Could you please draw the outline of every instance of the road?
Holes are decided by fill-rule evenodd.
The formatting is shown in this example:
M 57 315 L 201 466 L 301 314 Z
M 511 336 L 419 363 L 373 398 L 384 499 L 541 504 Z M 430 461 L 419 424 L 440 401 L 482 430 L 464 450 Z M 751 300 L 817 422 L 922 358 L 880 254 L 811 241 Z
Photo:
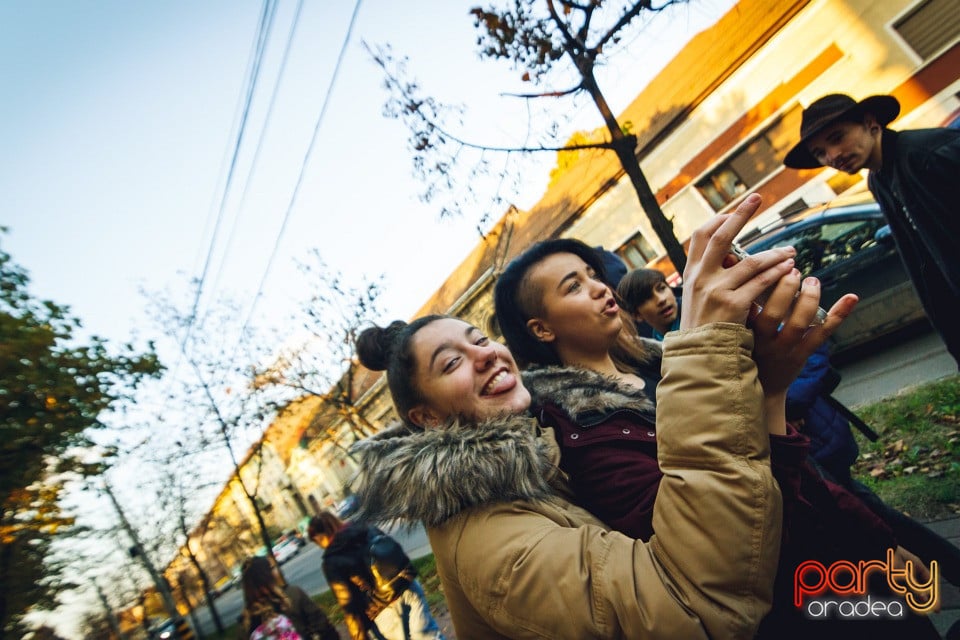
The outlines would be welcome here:
M 956 374 L 957 367 L 937 334 L 927 328 L 917 333 L 895 336 L 884 343 L 879 343 L 838 366 L 843 379 L 833 395 L 848 406 L 854 407 L 890 396 L 922 383 Z M 317 545 L 309 544 L 282 567 L 288 581 L 299 586 L 312 595 L 328 589 L 320 568 L 321 553 Z M 237 587 L 228 591 L 215 602 L 225 626 L 230 626 L 236 621 L 242 609 L 242 593 Z M 399 540 L 411 557 L 419 557 L 431 553 L 423 527 L 418 527 L 411 532 L 394 532 L 394 536 Z M 204 633 L 212 632 L 214 626 L 206 607 L 197 611 Z
M 873 402 L 894 395 L 919 384 L 957 374 L 957 365 L 947 351 L 939 335 L 928 328 L 918 333 L 894 336 L 885 343 L 876 344 L 868 350 L 858 355 L 857 359 L 837 365 L 843 379 L 833 394 L 838 400 L 852 407 Z
M 315 544 L 309 543 L 281 567 L 287 582 L 299 586 L 312 595 L 325 591 L 328 587 L 321 570 L 322 551 Z M 396 530 L 389 533 L 398 540 L 411 558 L 423 557 L 431 552 L 425 531 L 420 525 L 410 531 Z M 235 586 L 227 591 L 215 601 L 216 608 L 225 627 L 229 627 L 236 622 L 243 608 L 242 590 Z M 203 634 L 213 633 L 215 626 L 208 609 L 204 607 L 196 610 Z

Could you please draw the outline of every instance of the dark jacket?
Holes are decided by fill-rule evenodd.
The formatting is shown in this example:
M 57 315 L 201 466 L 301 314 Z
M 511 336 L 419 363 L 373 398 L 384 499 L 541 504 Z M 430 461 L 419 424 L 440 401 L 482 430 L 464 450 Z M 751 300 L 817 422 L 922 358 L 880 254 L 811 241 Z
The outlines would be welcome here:
M 937 329 L 955 360 L 960 364 L 960 284 L 960 159 L 960 129 L 929 129 L 898 132 L 885 128 L 882 138 L 882 169 L 869 173 L 868 184 L 888 221 L 902 259 L 931 323 Z
M 835 385 L 834 381 L 839 379 L 833 371 L 829 361 L 829 346 L 825 344 L 810 356 L 797 378 L 790 386 L 787 393 L 786 414 L 788 420 L 794 422 L 801 432 L 811 439 L 810 455 L 841 484 L 848 485 L 850 480 L 850 467 L 856 460 L 859 450 L 850 428 L 850 423 L 838 410 L 825 399 Z
M 285 592 L 291 604 L 290 618 L 299 633 L 304 640 L 339 640 L 339 634 L 334 626 L 330 622 L 322 610 L 303 589 L 295 585 L 288 585 Z
M 652 531 L 651 514 L 662 474 L 658 466 L 656 436 L 656 416 L 645 392 L 594 372 L 574 367 L 546 367 L 523 372 L 523 379 L 533 398 L 532 410 L 542 423 L 555 429 L 562 452 L 560 466 L 569 476 L 569 483 L 578 501 L 614 528 L 637 538 L 648 539 Z M 786 436 L 771 436 L 771 466 L 783 493 L 785 513 L 789 510 L 825 509 L 840 522 L 864 529 L 858 535 L 858 549 L 881 555 L 895 542 L 891 530 L 861 502 L 840 486 L 826 482 L 806 461 L 810 441 L 791 427 Z M 791 534 L 785 526 L 785 539 Z
M 567 473 L 576 501 L 617 530 L 636 538 L 649 539 L 653 532 L 653 510 L 662 476 L 657 459 L 655 416 L 645 392 L 592 371 L 571 367 L 547 367 L 524 372 L 524 382 L 533 397 L 533 407 L 542 424 L 555 428 L 561 449 L 560 468 Z M 810 441 L 791 427 L 786 436 L 770 436 L 771 466 L 782 490 L 784 505 L 783 536 L 772 610 L 760 626 L 760 638 L 832 637 L 849 633 L 849 623 L 834 624 L 808 620 L 792 605 L 794 570 L 803 561 L 818 560 L 827 565 L 838 560 L 884 560 L 888 549 L 898 546 L 891 529 L 857 497 L 837 484 L 826 481 L 806 462 Z M 912 619 L 905 623 L 908 635 L 925 638 L 932 627 Z M 906 628 L 894 623 L 887 637 L 901 637 Z
M 386 535 L 376 527 L 348 524 L 337 533 L 323 553 L 322 570 L 331 589 L 344 613 L 346 626 L 353 640 L 365 639 L 369 630 L 374 626 L 372 622 L 383 609 L 398 598 L 410 585 L 416 577 L 416 572 L 411 563 L 396 577 L 388 582 L 379 581 L 374 576 L 370 566 L 370 545 L 373 535 Z
M 653 532 L 652 521 L 654 503 L 662 474 L 657 459 L 654 406 L 641 390 L 635 391 L 594 372 L 564 367 L 548 367 L 524 371 L 522 380 L 533 396 L 532 410 L 542 424 L 554 428 L 562 452 L 561 468 L 569 477 L 569 483 L 578 501 L 611 527 L 637 539 L 649 540 Z

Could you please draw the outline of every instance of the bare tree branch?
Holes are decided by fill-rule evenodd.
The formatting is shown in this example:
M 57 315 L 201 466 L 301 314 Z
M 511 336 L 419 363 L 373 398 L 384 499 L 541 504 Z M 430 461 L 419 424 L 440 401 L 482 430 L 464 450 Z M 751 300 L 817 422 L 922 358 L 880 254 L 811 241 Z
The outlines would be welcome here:
M 363 46 L 373 57 L 375 62 L 386 73 L 386 83 L 388 88 L 397 91 L 408 105 L 409 115 L 416 117 L 431 130 L 437 133 L 443 138 L 454 142 L 463 147 L 484 151 L 489 151 L 513 153 L 552 152 L 586 149 L 614 149 L 612 143 L 606 142 L 572 146 L 505 147 L 468 141 L 448 131 L 441 124 L 424 113 L 418 108 L 424 104 L 423 100 L 412 94 L 410 90 L 411 85 L 406 85 L 388 68 L 387 63 L 381 52 L 374 52 L 364 41 Z M 559 96 L 567 95 L 575 92 L 583 88 L 579 86 L 572 89 L 552 94 L 524 95 L 520 94 L 516 97 L 544 97 L 552 95 Z M 425 149 L 425 140 L 423 144 Z
M 665 0 L 664 4 L 654 7 L 651 0 L 637 2 L 592 0 L 513 0 L 488 9 L 475 6 L 470 12 L 481 35 L 478 40 L 481 58 L 506 61 L 522 72 L 524 81 L 540 82 L 564 56 L 571 61 L 581 80 L 577 90 L 528 93 L 517 96 L 529 99 L 548 96 L 560 97 L 584 91 L 598 109 L 610 138 L 589 148 L 613 149 L 637 195 L 637 201 L 676 269 L 682 272 L 686 262 L 685 252 L 640 167 L 634 137 L 625 133 L 597 83 L 594 69 L 606 46 L 622 37 L 621 32 L 644 10 L 655 12 L 683 0 Z M 366 47 L 386 74 L 385 85 L 391 94 L 384 112 L 389 116 L 403 119 L 409 127 L 415 172 L 428 187 L 421 199 L 429 202 L 439 186 L 455 187 L 454 169 L 466 170 L 456 166 L 456 155 L 463 149 L 501 152 L 512 154 L 539 151 L 573 151 L 587 147 L 543 144 L 539 146 L 508 147 L 480 144 L 452 134 L 443 117 L 449 113 L 437 100 L 420 96 L 420 88 L 414 83 L 401 80 L 402 63 L 397 64 L 383 48 L 375 52 Z M 604 33 L 592 48 L 588 45 L 591 28 Z M 476 176 L 487 166 L 479 163 L 468 176 Z M 472 194 L 473 180 L 464 188 Z
M 651 0 L 644 0 L 641 2 L 636 3 L 622 15 L 620 19 L 601 37 L 593 49 L 598 53 L 602 50 L 606 43 L 617 37 L 619 32 L 637 17 L 644 10 L 656 13 L 662 11 L 670 6 L 688 1 L 686 0 L 668 0 L 663 4 L 657 7 L 652 6 Z
M 546 4 L 551 18 L 557 30 L 560 34 L 566 44 L 566 51 L 578 64 L 578 68 L 582 56 L 587 50 L 587 46 L 585 40 L 574 36 L 570 31 L 567 24 L 556 11 L 553 0 L 546 0 Z M 586 19 L 581 32 L 588 27 Z M 589 9 L 583 9 L 583 13 L 588 14 Z
M 583 90 L 583 85 L 581 83 L 576 86 L 566 90 L 546 92 L 531 94 L 523 94 L 503 92 L 499 95 L 506 97 L 514 97 L 526 99 L 548 97 L 561 97 L 573 94 Z

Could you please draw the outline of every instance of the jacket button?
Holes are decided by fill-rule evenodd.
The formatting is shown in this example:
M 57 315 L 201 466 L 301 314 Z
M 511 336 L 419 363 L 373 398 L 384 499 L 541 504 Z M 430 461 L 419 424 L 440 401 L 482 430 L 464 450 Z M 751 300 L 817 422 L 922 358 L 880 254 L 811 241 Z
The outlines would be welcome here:
M 570 435 L 570 439 L 575 440 L 579 438 L 579 434 L 575 433 L 574 433 Z
M 648 431 L 647 434 L 648 437 L 655 437 L 655 432 L 653 431 Z
M 622 431 L 623 434 L 626 435 L 630 434 L 630 429 L 628 428 L 623 428 Z

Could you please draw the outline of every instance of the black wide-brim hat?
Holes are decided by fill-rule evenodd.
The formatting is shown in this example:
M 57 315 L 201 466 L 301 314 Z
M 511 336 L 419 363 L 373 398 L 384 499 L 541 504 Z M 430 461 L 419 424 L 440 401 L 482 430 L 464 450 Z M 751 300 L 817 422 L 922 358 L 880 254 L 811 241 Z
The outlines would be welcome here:
M 881 126 L 885 126 L 899 115 L 900 105 L 896 98 L 888 95 L 877 95 L 866 98 L 859 102 L 844 94 L 830 94 L 815 101 L 802 111 L 801 130 L 801 139 L 784 157 L 784 166 L 797 169 L 817 168 L 823 166 L 810 153 L 807 147 L 809 139 L 829 125 L 843 117 L 850 119 L 866 113 L 872 113 Z

